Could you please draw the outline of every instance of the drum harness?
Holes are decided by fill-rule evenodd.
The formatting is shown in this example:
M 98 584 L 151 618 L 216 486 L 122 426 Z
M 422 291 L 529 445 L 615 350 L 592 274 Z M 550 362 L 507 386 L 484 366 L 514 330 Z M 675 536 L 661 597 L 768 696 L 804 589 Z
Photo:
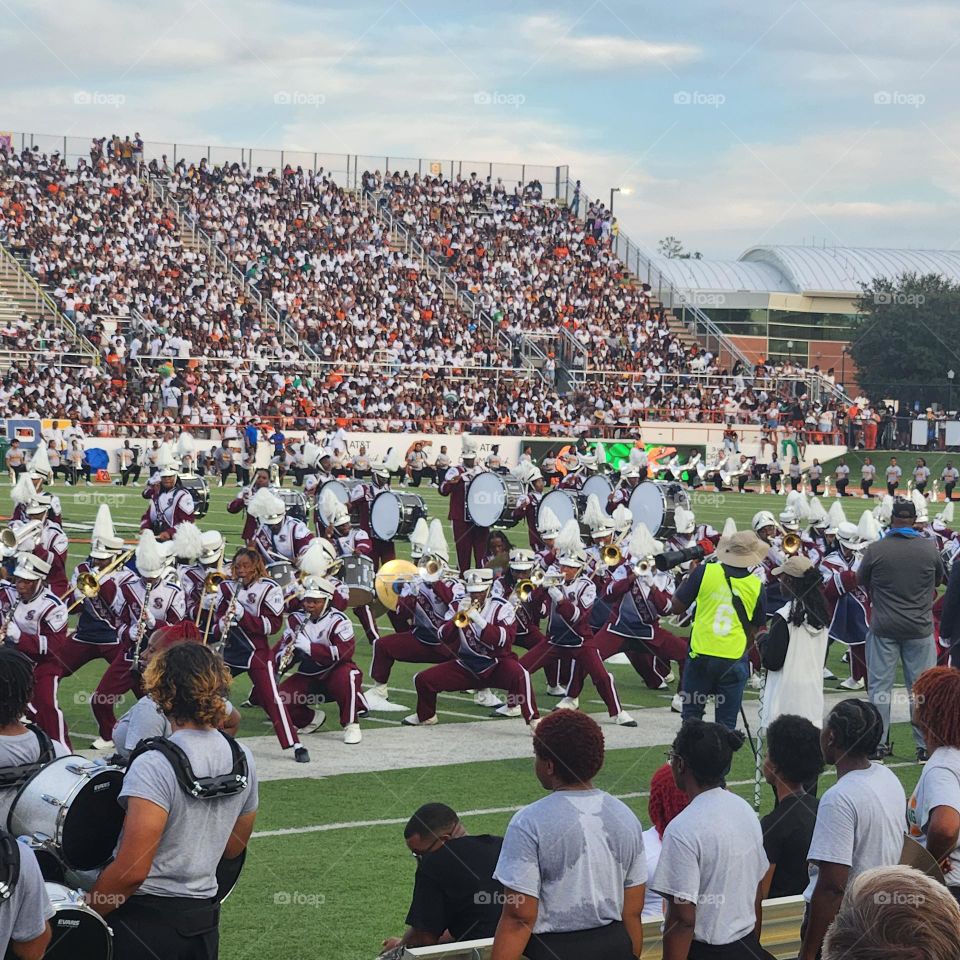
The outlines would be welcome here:
M 20 874 L 20 852 L 18 842 L 7 830 L 0 828 L 0 903 L 9 900 L 16 888 Z
M 236 795 L 248 786 L 248 768 L 246 756 L 235 740 L 220 731 L 230 748 L 233 762 L 232 769 L 227 773 L 209 777 L 197 777 L 185 752 L 176 744 L 162 737 L 153 737 L 142 741 L 130 756 L 128 768 L 138 756 L 152 750 L 159 751 L 168 761 L 173 769 L 178 785 L 187 796 L 196 799 L 212 799 Z
M 0 767 L 0 790 L 6 790 L 20 787 L 41 769 L 56 759 L 56 755 L 52 740 L 45 732 L 35 725 L 27 723 L 26 727 L 36 736 L 39 748 L 39 757 L 37 761 L 22 765 L 6 767 Z

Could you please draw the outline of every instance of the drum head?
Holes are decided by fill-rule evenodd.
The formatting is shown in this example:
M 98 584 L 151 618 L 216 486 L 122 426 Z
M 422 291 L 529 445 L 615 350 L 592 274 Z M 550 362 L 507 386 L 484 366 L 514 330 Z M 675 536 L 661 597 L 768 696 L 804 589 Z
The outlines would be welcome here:
M 598 497 L 602 508 L 606 508 L 609 496 L 613 492 L 613 487 L 610 481 L 606 476 L 594 475 L 587 479 L 580 490 L 581 494 L 584 498 L 594 495 Z
M 292 564 L 286 561 L 277 561 L 266 566 L 268 576 L 277 582 L 282 590 L 293 584 L 296 578 L 295 574 L 295 570 Z
M 85 781 L 71 802 L 63 824 L 61 854 L 67 865 L 79 870 L 93 869 L 110 862 L 123 825 L 124 811 L 118 802 L 124 774 L 121 770 L 108 768 L 94 774 Z
M 355 607 L 369 603 L 375 598 L 375 577 L 374 564 L 371 558 L 362 556 L 354 556 L 345 559 L 343 565 L 340 576 L 342 581 L 349 591 L 348 606 Z
M 501 476 L 491 472 L 477 474 L 470 483 L 466 496 L 468 515 L 477 526 L 492 527 L 499 519 L 506 503 L 506 487 Z
M 399 498 L 392 491 L 384 491 L 377 495 L 372 503 L 370 513 L 370 521 L 373 534 L 380 540 L 393 540 L 399 529 L 401 517 L 401 506 Z
M 577 511 L 575 498 L 562 491 L 555 490 L 545 494 L 541 500 L 538 510 L 538 519 L 541 511 L 548 508 L 553 512 L 562 526 L 570 519 L 577 519 Z
M 47 894 L 56 911 L 50 921 L 52 939 L 44 955 L 45 960 L 108 960 L 112 955 L 112 935 L 105 921 L 91 909 L 77 902 L 74 893 L 60 884 L 46 883 Z
M 666 513 L 665 486 L 652 481 L 638 483 L 630 498 L 629 507 L 632 514 L 634 530 L 642 522 L 654 537 L 658 535 L 663 525 Z

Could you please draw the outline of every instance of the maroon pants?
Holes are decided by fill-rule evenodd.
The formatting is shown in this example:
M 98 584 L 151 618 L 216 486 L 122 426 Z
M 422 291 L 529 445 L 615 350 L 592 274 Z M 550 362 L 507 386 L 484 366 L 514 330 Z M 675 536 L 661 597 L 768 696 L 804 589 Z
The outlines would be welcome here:
M 570 675 L 570 683 L 574 681 L 578 666 L 582 668 L 590 677 L 607 708 L 610 716 L 615 716 L 622 712 L 613 677 L 606 669 L 595 645 L 584 645 L 577 647 L 563 647 L 544 641 L 533 648 L 519 662 L 531 675 L 548 663 L 561 662 L 561 682 L 566 675 Z M 568 684 L 567 696 L 571 696 Z
M 373 656 L 370 673 L 373 680 L 378 684 L 388 683 L 393 664 L 397 661 L 415 663 L 440 663 L 452 659 L 452 653 L 446 645 L 440 644 L 433 645 L 422 643 L 410 632 L 402 632 L 382 637 L 373 643 Z
M 354 612 L 363 628 L 368 640 L 371 644 L 380 637 L 376 622 L 370 606 L 365 604 L 354 608 Z
M 670 661 L 677 661 L 681 677 L 688 650 L 687 640 L 657 626 L 653 626 L 654 636 L 650 641 L 642 641 L 646 649 L 635 645 L 624 648 L 624 644 L 630 639 L 614 633 L 607 626 L 597 632 L 590 642 L 597 647 L 602 661 L 619 652 L 623 652 L 649 689 L 659 689 L 670 672 Z M 568 691 L 568 696 L 577 697 L 582 689 L 584 677 L 582 670 L 578 670 Z
M 297 732 L 278 689 L 273 655 L 269 648 L 255 648 L 255 652 L 249 666 L 245 672 L 249 673 L 252 683 L 251 702 L 257 702 L 267 713 L 282 748 L 287 749 L 300 743 Z M 244 671 L 240 668 L 231 667 L 231 671 L 235 676 Z
M 436 714 L 437 696 L 440 692 L 479 688 L 501 689 L 507 691 L 507 704 L 512 707 L 518 705 L 527 724 L 539 716 L 529 674 L 512 653 L 498 662 L 493 668 L 481 674 L 476 674 L 454 660 L 436 665 L 418 673 L 414 680 L 418 696 L 417 715 L 421 721 L 428 720 Z
M 849 658 L 853 679 L 866 681 L 867 677 L 867 668 L 865 654 L 865 643 L 857 643 L 849 646 Z
M 381 565 L 396 558 L 395 544 L 391 541 L 384 541 L 376 538 L 372 538 L 373 550 L 372 556 L 375 564 L 375 569 L 379 569 Z
M 138 699 L 143 696 L 140 677 L 131 671 L 131 662 L 124 657 L 125 650 L 121 648 L 104 673 L 94 693 L 91 707 L 98 725 L 100 738 L 111 740 L 116 721 L 114 706 L 124 694 L 132 691 Z
M 313 721 L 318 703 L 334 701 L 339 705 L 341 727 L 356 722 L 360 714 L 367 712 L 367 705 L 362 693 L 362 672 L 352 661 L 341 661 L 324 677 L 304 675 L 298 672 L 287 678 L 280 684 L 279 691 L 293 724 L 299 729 Z M 251 702 L 257 703 L 252 695 Z
M 62 647 L 56 658 L 61 668 L 61 677 L 68 677 L 88 663 L 97 659 L 101 659 L 111 663 L 119 652 L 121 647 L 120 643 L 108 644 L 99 644 L 79 642 L 70 636 Z
M 57 659 L 50 657 L 37 663 L 34 670 L 34 692 L 28 711 L 34 721 L 51 739 L 58 740 L 72 750 L 72 746 L 65 719 L 58 702 L 58 688 L 60 676 L 60 666 Z
M 544 633 L 536 626 L 530 626 L 525 634 L 518 634 L 514 645 L 529 650 L 547 639 Z M 566 687 L 569 681 L 569 676 L 562 682 L 560 677 L 562 662 L 558 660 L 545 665 L 543 669 L 549 686 L 555 688 L 562 685 Z
M 465 520 L 452 519 L 452 524 L 458 563 L 461 574 L 472 566 L 481 567 L 486 554 L 490 528 L 480 527 Z

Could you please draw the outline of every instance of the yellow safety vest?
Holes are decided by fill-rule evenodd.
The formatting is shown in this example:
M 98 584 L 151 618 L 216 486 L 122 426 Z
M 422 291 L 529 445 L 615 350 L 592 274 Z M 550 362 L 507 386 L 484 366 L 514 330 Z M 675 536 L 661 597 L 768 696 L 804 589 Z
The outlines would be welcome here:
M 727 659 L 736 660 L 743 656 L 747 645 L 747 638 L 732 602 L 731 591 L 728 587 L 724 571 L 720 563 L 705 563 L 702 581 L 697 595 L 695 616 L 690 645 L 690 656 L 707 655 Z M 730 585 L 742 602 L 748 621 L 752 619 L 759 597 L 762 585 L 760 580 L 754 573 L 742 578 L 731 577 Z

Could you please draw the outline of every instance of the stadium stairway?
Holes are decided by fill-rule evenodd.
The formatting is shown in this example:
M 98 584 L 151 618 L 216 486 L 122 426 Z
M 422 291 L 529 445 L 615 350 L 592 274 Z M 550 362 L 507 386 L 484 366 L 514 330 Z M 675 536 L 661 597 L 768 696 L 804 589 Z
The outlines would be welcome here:
M 0 244 L 0 328 L 15 327 L 24 315 L 31 325 L 39 326 L 40 320 L 53 318 L 66 334 L 66 339 L 74 345 L 75 349 L 59 357 L 61 362 L 74 363 L 96 362 L 100 356 L 98 350 L 59 309 L 51 291 L 30 274 L 26 257 Z M 14 360 L 36 359 L 43 351 L 43 346 L 30 337 L 27 349 L 21 350 L 10 347 L 0 347 L 0 370 L 6 370 Z

